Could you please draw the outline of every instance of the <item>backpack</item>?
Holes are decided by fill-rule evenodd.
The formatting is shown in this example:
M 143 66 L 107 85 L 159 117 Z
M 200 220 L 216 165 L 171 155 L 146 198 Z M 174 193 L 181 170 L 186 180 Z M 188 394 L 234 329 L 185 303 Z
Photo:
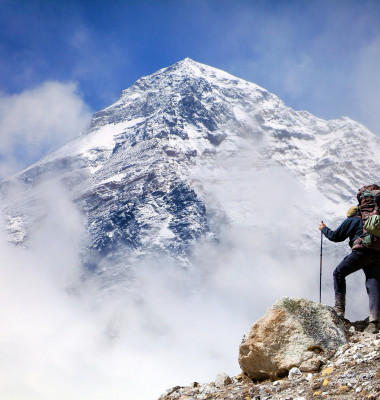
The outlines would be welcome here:
M 380 250 L 380 186 L 374 184 L 364 186 L 357 192 L 357 198 L 359 203 L 360 215 L 363 222 L 363 234 L 354 241 L 352 249 L 369 249 Z

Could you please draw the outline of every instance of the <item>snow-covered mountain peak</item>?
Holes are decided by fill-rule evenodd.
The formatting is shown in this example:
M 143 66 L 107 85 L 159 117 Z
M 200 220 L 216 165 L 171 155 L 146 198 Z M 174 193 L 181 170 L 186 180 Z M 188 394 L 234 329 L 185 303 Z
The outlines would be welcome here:
M 235 87 L 236 88 L 245 89 L 249 88 L 252 91 L 258 90 L 269 95 L 269 92 L 253 83 L 248 82 L 219 69 L 200 63 L 193 61 L 189 57 L 169 67 L 162 69 L 151 75 L 141 78 L 131 87 L 123 91 L 119 100 L 122 102 L 130 98 L 143 91 L 150 90 L 152 91 L 159 90 L 163 93 L 168 93 L 179 88 L 190 88 L 195 93 L 201 91 L 204 95 L 216 89 Z
M 19 334 L 19 315 L 24 304 L 26 322 L 43 332 L 42 341 L 33 335 L 31 344 L 49 341 L 58 332 L 63 339 L 63 351 L 67 346 L 66 333 L 72 331 L 80 337 L 65 366 L 56 370 L 65 374 L 77 358 L 83 366 L 82 349 L 89 350 L 89 363 L 93 361 L 94 348 L 100 355 L 96 375 L 108 364 L 120 370 L 116 352 L 128 359 L 124 370 L 126 377 L 134 366 L 126 355 L 137 355 L 138 366 L 147 359 L 152 366 L 166 366 L 168 349 L 172 349 L 172 365 L 179 365 L 178 348 L 198 349 L 195 355 L 202 363 L 206 354 L 219 369 L 226 341 L 239 341 L 242 329 L 270 303 L 285 295 L 317 297 L 320 268 L 320 232 L 317 224 L 322 220 L 333 229 L 344 219 L 346 210 L 355 200 L 356 190 L 364 184 L 379 183 L 380 141 L 365 127 L 347 118 L 326 121 L 307 112 L 292 110 L 276 96 L 254 84 L 186 58 L 172 66 L 140 79 L 124 91 L 115 103 L 94 115 L 85 131 L 72 141 L 0 185 L 0 202 L 4 226 L 14 247 L 2 244 L 2 270 L 7 293 L 14 292 L 15 302 L 3 303 L 11 317 L 11 333 Z M 324 294 L 332 293 L 331 270 L 349 247 L 345 244 L 328 244 L 326 239 L 323 243 Z M 351 297 L 353 304 L 365 303 L 358 292 Z M 160 359 L 150 362 L 158 347 Z M 25 329 L 25 340 L 30 343 L 30 329 Z M 87 310 L 98 310 L 86 319 Z M 225 333 L 221 340 L 215 340 L 221 331 Z M 209 331 L 210 319 L 216 333 Z M 226 330 L 226 320 L 233 329 Z
M 273 166 L 292 178 L 302 190 L 324 199 L 327 208 L 337 210 L 336 205 L 351 199 L 362 184 L 373 182 L 380 165 L 380 141 L 365 127 L 347 118 L 326 121 L 305 111 L 295 111 L 288 107 L 276 96 L 254 84 L 217 69 L 186 59 L 141 79 L 124 91 L 115 103 L 94 115 L 86 131 L 74 140 L 21 173 L 15 178 L 28 183 L 29 188 L 49 177 L 62 181 L 72 194 L 73 199 L 87 217 L 87 228 L 92 238 L 90 252 L 100 255 L 103 260 L 115 253 L 115 248 L 121 243 L 129 248 L 131 257 L 161 253 L 178 257 L 186 263 L 193 245 L 201 241 L 216 238 L 221 224 L 246 224 L 254 226 L 266 206 L 252 207 L 254 189 L 261 178 L 265 183 L 274 178 L 271 172 L 267 177 L 262 171 L 272 171 Z M 25 198 L 21 197 L 8 207 L 9 227 L 29 226 L 41 216 L 29 211 Z M 291 206 L 303 208 L 306 216 L 312 214 L 307 205 L 295 203 Z M 15 236 L 24 238 L 28 236 L 26 231 Z M 282 186 L 282 174 L 280 180 L 273 185 Z M 9 185 L 2 185 L 5 194 Z
M 234 84 L 235 85 L 250 86 L 253 88 L 260 88 L 256 84 L 246 81 L 222 70 L 193 60 L 189 58 L 185 58 L 184 60 L 180 61 L 169 67 L 163 69 L 159 71 L 154 75 L 162 73 L 180 76 L 184 76 L 188 78 L 201 78 L 212 81 L 224 82 L 228 85 Z M 260 89 L 265 91 L 265 89 L 261 88 Z
M 189 58 L 184 59 L 168 67 L 162 69 L 153 74 L 146 77 L 140 78 L 137 82 L 149 80 L 155 80 L 159 77 L 165 76 L 167 77 L 168 75 L 172 76 L 191 78 L 202 78 L 208 80 L 218 80 L 222 81 L 223 79 L 229 81 L 230 84 L 232 80 L 236 84 L 240 83 L 247 85 L 258 86 L 254 84 L 243 80 L 222 70 L 195 61 Z

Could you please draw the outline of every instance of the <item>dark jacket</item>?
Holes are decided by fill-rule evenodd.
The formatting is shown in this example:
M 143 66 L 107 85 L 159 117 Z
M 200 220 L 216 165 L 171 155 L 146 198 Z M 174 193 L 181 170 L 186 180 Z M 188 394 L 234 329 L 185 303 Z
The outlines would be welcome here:
M 322 228 L 322 233 L 330 240 L 334 242 L 341 242 L 348 238 L 349 238 L 349 243 L 350 247 L 352 247 L 354 240 L 362 235 L 363 231 L 363 224 L 362 219 L 358 216 L 353 216 L 348 218 L 334 231 L 333 231 L 327 227 Z

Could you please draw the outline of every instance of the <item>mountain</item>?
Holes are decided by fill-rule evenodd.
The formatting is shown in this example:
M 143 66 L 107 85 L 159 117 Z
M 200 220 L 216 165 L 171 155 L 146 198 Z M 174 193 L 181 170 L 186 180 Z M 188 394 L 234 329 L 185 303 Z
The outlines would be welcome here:
M 276 214 L 276 205 L 293 219 L 301 215 L 309 225 L 302 232 L 298 226 L 294 234 L 296 244 L 307 250 L 311 220 L 318 221 L 322 209 L 334 221 L 341 217 L 347 202 L 352 201 L 359 187 L 376 179 L 380 164 L 380 140 L 364 126 L 346 117 L 329 121 L 318 118 L 305 111 L 295 111 L 285 105 L 277 96 L 254 84 L 188 58 L 141 79 L 124 91 L 116 102 L 93 116 L 88 126 L 77 138 L 2 184 L 1 191 L 10 239 L 16 243 L 27 243 L 31 231 L 43 218 L 45 212 L 44 201 L 34 190 L 47 181 L 61 182 L 84 217 L 89 240 L 82 254 L 87 267 L 115 276 L 122 273 L 125 264 L 146 257 L 164 257 L 186 266 L 190 265 L 192 255 L 197 244 L 217 244 L 225 227 L 244 225 L 259 227 L 262 235 L 270 235 L 274 227 L 261 225 L 261 220 L 266 213 Z M 119 259 L 123 260 L 118 273 L 114 272 Z M 23 193 L 14 194 L 15 186 Z M 288 204 L 288 210 L 281 208 L 284 204 Z
M 10 179 L 0 183 L 0 207 L 11 245 L 0 240 L 5 324 L 3 354 L 8 354 L 5 381 L 8 390 L 28 398 L 78 397 L 79 392 L 83 398 L 156 398 L 167 388 L 177 384 L 185 386 L 195 378 L 208 383 L 221 369 L 233 375 L 238 367 L 236 350 L 243 331 L 277 298 L 288 296 L 318 298 L 320 270 L 320 219 L 333 228 L 344 218 L 347 207 L 354 202 L 357 189 L 378 179 L 380 140 L 362 125 L 347 118 L 326 121 L 303 111 L 294 111 L 265 89 L 214 68 L 186 59 L 138 81 L 123 92 L 113 105 L 95 114 L 84 131 L 77 138 Z M 323 240 L 322 302 L 332 303 L 331 271 L 348 248 L 347 244 L 331 244 Z M 367 296 L 359 272 L 347 281 L 347 313 L 358 320 L 367 317 Z

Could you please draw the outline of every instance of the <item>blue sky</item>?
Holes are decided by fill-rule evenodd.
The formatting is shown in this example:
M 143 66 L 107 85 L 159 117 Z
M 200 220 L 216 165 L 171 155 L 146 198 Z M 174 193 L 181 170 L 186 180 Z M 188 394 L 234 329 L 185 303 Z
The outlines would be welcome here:
M 287 0 L 147 0 L 101 1 L 67 0 L 63 1 L 19 0 L 0 0 L 0 143 L 3 149 L 0 153 L 0 175 L 12 172 L 39 158 L 42 154 L 63 143 L 80 130 L 92 113 L 109 105 L 118 98 L 120 92 L 142 76 L 147 75 L 187 57 L 221 69 L 253 82 L 276 94 L 290 107 L 305 110 L 326 119 L 348 116 L 366 125 L 375 133 L 380 135 L 380 2 L 365 0 Z M 44 109 L 47 116 L 46 129 L 39 129 L 38 124 L 43 119 Z M 71 122 L 68 127 L 62 127 L 62 119 Z M 24 127 L 17 127 L 21 119 Z M 56 108 L 49 110 L 54 102 Z M 58 108 L 69 107 L 70 111 Z M 29 105 L 23 106 L 28 98 Z M 28 144 L 33 144 L 33 152 Z

